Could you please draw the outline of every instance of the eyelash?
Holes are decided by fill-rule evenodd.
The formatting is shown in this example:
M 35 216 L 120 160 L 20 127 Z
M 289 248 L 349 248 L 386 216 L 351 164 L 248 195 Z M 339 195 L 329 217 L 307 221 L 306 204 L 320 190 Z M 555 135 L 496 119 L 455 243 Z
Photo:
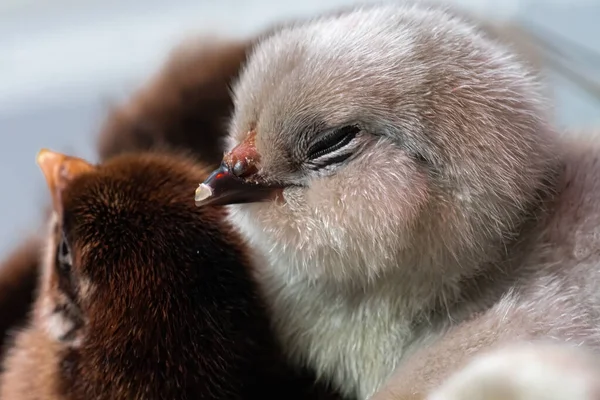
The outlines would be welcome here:
M 338 150 L 351 142 L 361 130 L 357 125 L 349 125 L 335 130 L 331 133 L 325 136 L 311 146 L 306 153 L 309 160 L 313 160 L 333 151 Z

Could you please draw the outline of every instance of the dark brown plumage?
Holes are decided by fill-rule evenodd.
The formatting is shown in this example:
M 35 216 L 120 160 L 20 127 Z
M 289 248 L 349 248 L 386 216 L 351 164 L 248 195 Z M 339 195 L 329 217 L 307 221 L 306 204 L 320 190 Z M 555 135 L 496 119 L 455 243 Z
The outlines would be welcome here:
M 29 326 L 18 335 L 5 363 L 6 371 L 1 382 L 0 397 L 7 399 L 229 399 L 308 398 L 311 387 L 285 367 L 272 340 L 267 314 L 251 276 L 251 266 L 244 243 L 223 219 L 225 210 L 217 208 L 198 209 L 190 199 L 195 183 L 206 176 L 205 170 L 184 158 L 153 154 L 119 156 L 97 167 L 78 159 L 47 152 L 40 155 L 40 163 L 51 189 L 54 207 L 50 225 L 49 244 L 41 279 L 41 287 Z

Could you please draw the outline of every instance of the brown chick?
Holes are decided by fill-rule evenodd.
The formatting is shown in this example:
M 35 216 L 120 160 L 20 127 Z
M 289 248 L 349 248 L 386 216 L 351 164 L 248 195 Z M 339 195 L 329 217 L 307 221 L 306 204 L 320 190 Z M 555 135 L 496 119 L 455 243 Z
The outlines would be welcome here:
M 228 150 L 221 165 L 196 191 L 197 205 L 229 205 L 229 219 L 244 235 L 266 267 L 261 283 L 271 305 L 278 334 L 290 359 L 315 370 L 349 396 L 365 400 L 389 384 L 396 371 L 406 378 L 397 384 L 421 399 L 477 354 L 500 344 L 533 339 L 577 343 L 590 352 L 600 350 L 600 254 L 600 182 L 598 175 L 600 141 L 573 135 L 558 136 L 549 121 L 543 89 L 534 71 L 498 40 L 448 7 L 418 2 L 391 2 L 356 8 L 336 16 L 327 15 L 284 29 L 256 45 L 233 91 L 235 109 L 230 126 Z M 571 400 L 588 397 L 562 397 Z
M 51 191 L 53 207 L 39 291 L 29 325 L 18 334 L 5 362 L 5 369 L 0 382 L 0 398 L 20 400 L 35 399 L 252 399 L 288 398 L 302 399 L 313 395 L 310 381 L 305 382 L 282 363 L 270 331 L 268 318 L 252 279 L 250 261 L 243 241 L 224 220 L 225 210 L 218 208 L 197 209 L 190 198 L 195 181 L 206 177 L 205 169 L 182 157 L 151 154 L 118 156 L 96 167 L 83 160 L 44 150 L 37 159 Z
M 237 75 L 253 40 L 237 41 L 206 37 L 187 41 L 176 48 L 156 75 L 128 100 L 108 115 L 100 130 L 98 141 L 98 151 L 101 160 L 106 160 L 121 153 L 152 149 L 179 149 L 208 165 L 214 164 L 222 157 L 227 118 L 233 107 L 229 89 L 229 85 Z M 2 356 L 5 342 L 10 342 L 10 331 L 18 324 L 24 321 L 30 308 L 37 282 L 38 258 L 41 249 L 38 237 L 31 237 L 19 246 L 0 263 L 0 336 L 0 356 Z

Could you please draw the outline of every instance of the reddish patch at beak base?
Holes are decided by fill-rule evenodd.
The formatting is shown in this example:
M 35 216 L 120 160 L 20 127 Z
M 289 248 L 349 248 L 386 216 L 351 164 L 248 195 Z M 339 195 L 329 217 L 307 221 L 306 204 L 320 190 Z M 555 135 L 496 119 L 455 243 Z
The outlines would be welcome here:
M 260 156 L 256 148 L 256 130 L 251 130 L 245 139 L 224 156 L 223 160 L 223 164 L 227 166 L 232 173 L 239 178 L 249 178 L 258 173 L 258 165 L 260 161 Z

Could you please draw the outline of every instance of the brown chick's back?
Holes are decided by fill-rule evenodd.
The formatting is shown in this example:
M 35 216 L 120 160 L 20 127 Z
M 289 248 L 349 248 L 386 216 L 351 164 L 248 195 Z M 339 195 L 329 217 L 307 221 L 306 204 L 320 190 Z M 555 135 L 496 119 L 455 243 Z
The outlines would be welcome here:
M 16 345 L 6 360 L 0 398 L 21 399 L 47 398 L 68 399 L 227 399 L 305 398 L 311 388 L 281 363 L 269 329 L 267 317 L 251 276 L 250 265 L 244 244 L 223 220 L 225 210 L 217 208 L 197 208 L 190 199 L 197 181 L 206 176 L 205 170 L 181 158 L 148 154 L 119 156 L 97 168 L 75 158 L 56 159 L 43 168 L 53 195 L 55 222 L 50 231 L 50 255 L 42 273 L 41 289 L 30 325 L 16 339 Z
M 172 149 L 185 150 L 204 163 L 215 164 L 219 162 L 225 147 L 224 139 L 230 114 L 233 108 L 230 88 L 251 48 L 252 41 L 236 41 L 212 38 L 186 41 L 175 49 L 155 77 L 148 82 L 123 105 L 110 114 L 102 127 L 97 147 L 102 160 L 124 152 L 155 149 Z

